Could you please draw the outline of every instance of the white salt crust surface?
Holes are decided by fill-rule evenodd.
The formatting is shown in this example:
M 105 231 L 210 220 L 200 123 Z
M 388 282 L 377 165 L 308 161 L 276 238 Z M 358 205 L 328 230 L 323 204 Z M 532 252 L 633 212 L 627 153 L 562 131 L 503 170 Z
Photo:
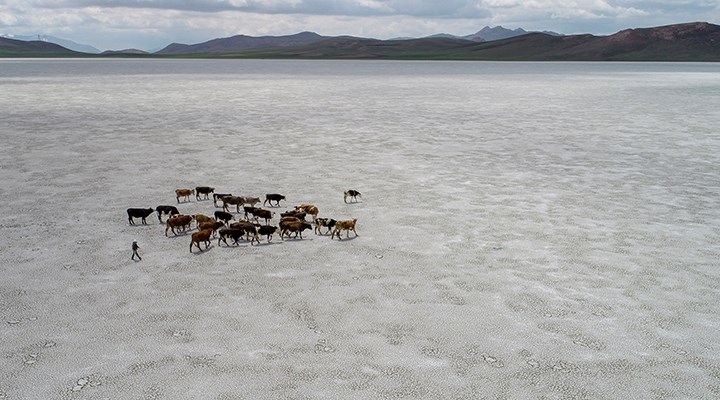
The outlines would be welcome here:
M 720 194 L 717 90 L 697 91 L 696 86 L 720 88 L 717 76 L 685 76 L 680 83 L 662 76 L 548 76 L 469 79 L 442 76 L 314 77 L 171 76 L 91 77 L 23 81 L 1 99 L 0 194 L 0 399 L 520 399 L 717 398 L 720 394 L 719 252 Z M 176 204 L 183 213 L 213 213 L 213 201 L 176 202 L 173 189 L 206 185 L 238 195 L 286 194 L 276 213 L 306 202 L 317 204 L 323 217 L 358 218 L 358 237 L 340 241 L 304 232 L 304 238 L 228 248 L 214 241 L 209 251 L 189 253 L 189 235 L 166 236 L 154 213 L 145 225 L 128 225 L 125 208 Z M 364 193 L 359 203 L 343 204 L 342 192 L 352 187 Z M 142 262 L 130 261 L 132 239 L 141 245 Z

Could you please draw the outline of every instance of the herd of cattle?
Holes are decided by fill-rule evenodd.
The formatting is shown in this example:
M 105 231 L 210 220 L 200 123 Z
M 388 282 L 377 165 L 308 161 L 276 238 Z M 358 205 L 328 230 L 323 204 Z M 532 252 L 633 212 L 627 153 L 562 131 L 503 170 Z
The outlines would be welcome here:
M 218 237 L 218 247 L 221 241 L 229 246 L 228 239 L 235 245 L 239 245 L 239 241 L 244 239 L 252 244 L 260 242 L 260 236 L 266 236 L 269 243 L 275 233 L 279 233 L 282 240 L 292 234 L 301 239 L 303 231 L 313 228 L 312 224 L 305 221 L 308 215 L 315 225 L 314 230 L 315 234 L 322 235 L 322 227 L 328 228 L 324 234 L 331 233 L 331 239 L 336 237 L 341 241 L 341 233 L 346 230 L 348 238 L 351 230 L 357 237 L 355 227 L 358 219 L 346 220 L 338 220 L 318 217 L 319 211 L 314 204 L 301 204 L 288 211 L 281 213 L 278 225 L 271 225 L 270 221 L 274 218 L 276 212 L 255 206 L 262 201 L 257 197 L 234 196 L 230 193 L 216 193 L 213 187 L 199 186 L 194 189 L 176 189 L 176 201 L 190 201 L 190 197 L 194 195 L 197 201 L 205 199 L 209 201 L 211 194 L 215 208 L 222 206 L 222 211 L 216 210 L 213 217 L 202 214 L 189 215 L 181 214 L 175 205 L 160 205 L 155 208 L 127 208 L 129 224 L 135 225 L 134 218 L 140 218 L 142 223 L 146 224 L 146 218 L 156 211 L 159 222 L 163 223 L 162 216 L 167 215 L 165 234 L 167 236 L 169 231 L 176 235 L 191 230 L 194 221 L 198 230 L 191 234 L 190 253 L 194 245 L 202 252 L 201 243 L 205 243 L 205 250 L 209 247 L 211 238 Z M 283 194 L 266 194 L 263 206 L 280 207 L 280 201 L 287 201 Z M 346 190 L 344 194 L 344 202 L 357 202 L 362 194 L 355 190 Z M 243 218 L 233 222 L 236 216 L 230 212 L 233 205 L 237 214 L 243 213 Z M 264 220 L 264 225 L 259 223 Z

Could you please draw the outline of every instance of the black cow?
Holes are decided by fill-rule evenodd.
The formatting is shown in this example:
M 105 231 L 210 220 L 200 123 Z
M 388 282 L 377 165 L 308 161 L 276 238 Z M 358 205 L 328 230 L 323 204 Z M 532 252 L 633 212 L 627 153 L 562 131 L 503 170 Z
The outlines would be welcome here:
M 155 208 L 155 210 L 157 213 L 158 219 L 161 224 L 163 222 L 161 218 L 163 214 L 170 216 L 174 215 L 178 215 L 179 213 L 178 209 L 174 206 L 168 205 L 160 205 Z
M 234 219 L 234 216 L 230 213 L 222 211 L 215 211 L 214 214 L 216 221 L 218 220 L 222 220 L 223 221 L 227 224 L 230 220 Z
M 217 202 L 222 200 L 222 197 L 228 196 L 232 196 L 232 194 L 228 193 L 213 193 L 213 201 L 215 206 L 218 207 Z
M 220 244 L 221 239 L 225 244 L 229 246 L 227 239 L 230 238 L 232 239 L 235 245 L 239 245 L 238 241 L 245 235 L 246 231 L 242 228 L 223 228 L 218 231 L 219 238 L 218 239 L 218 247 Z
M 279 201 L 282 200 L 286 200 L 286 196 L 279 194 L 266 194 L 266 196 L 265 200 L 262 205 L 264 205 L 269 202 L 271 207 L 272 205 L 272 201 L 275 201 L 277 206 L 279 207 Z
M 255 213 L 253 212 L 259 208 L 252 206 L 243 206 L 245 218 L 247 220 L 249 220 L 249 214 Z
M 273 218 L 274 212 L 260 208 L 257 208 L 251 211 L 251 212 L 255 219 L 257 220 L 260 218 L 264 219 L 267 226 L 269 224 L 269 220 Z
M 357 197 L 362 197 L 360 192 L 355 190 L 354 190 L 351 189 L 344 192 L 344 202 L 347 203 L 347 198 L 349 197 L 356 202 L 358 201 Z
M 278 227 L 276 226 L 264 225 L 257 227 L 257 231 L 260 236 L 266 236 L 269 243 L 272 239 L 273 234 L 277 231 Z
M 200 201 L 200 195 L 204 193 L 204 199 L 208 199 L 209 194 L 214 192 L 215 189 L 213 187 L 203 186 L 199 186 L 195 188 L 195 190 L 196 200 Z
M 316 234 L 318 234 L 322 235 L 321 228 L 322 227 L 326 227 L 329 229 L 328 230 L 325 234 L 329 233 L 335 225 L 337 221 L 333 219 L 329 218 L 316 218 L 314 221 L 316 226 L 315 226 L 314 230 Z
M 140 208 L 128 208 L 127 211 L 128 216 L 128 220 L 131 225 L 135 225 L 133 218 L 141 218 L 142 223 L 146 225 L 146 218 L 154 212 L 154 208 L 146 208 L 148 209 Z
M 246 240 L 250 240 L 252 246 L 253 242 L 259 242 L 259 238 L 256 226 L 250 222 L 246 221 L 240 221 L 230 225 L 230 228 L 239 229 L 243 229 L 246 234 Z

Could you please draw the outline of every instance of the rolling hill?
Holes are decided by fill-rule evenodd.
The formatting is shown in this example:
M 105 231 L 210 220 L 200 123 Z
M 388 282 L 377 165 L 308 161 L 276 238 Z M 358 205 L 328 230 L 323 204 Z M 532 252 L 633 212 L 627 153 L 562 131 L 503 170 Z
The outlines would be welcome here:
M 40 34 L 34 35 L 2 35 L 2 37 L 18 40 L 27 41 L 41 41 L 54 43 L 74 51 L 93 54 L 98 54 L 102 52 L 94 47 L 89 45 L 77 43 L 68 39 L 64 39 L 50 35 Z
M 0 57 L 72 57 L 87 56 L 87 54 L 73 51 L 54 43 L 43 41 L 24 41 L 0 37 Z
M 500 60 L 527 61 L 711 61 L 720 62 L 720 26 L 703 22 L 697 22 L 649 28 L 623 30 L 610 36 L 578 35 L 559 36 L 543 33 L 532 33 L 495 41 L 479 42 L 456 38 L 441 37 L 407 40 L 384 40 L 349 38 L 333 38 L 300 46 L 230 52 L 219 54 L 203 54 L 210 57 L 288 58 L 391 59 Z
M 329 37 L 322 36 L 313 32 L 302 32 L 297 34 L 284 36 L 267 36 L 257 37 L 242 35 L 238 35 L 226 38 L 219 38 L 197 44 L 190 45 L 175 43 L 169 45 L 154 54 L 167 55 L 187 54 L 200 53 L 217 53 L 265 48 L 276 48 L 289 47 L 314 43 L 329 39 Z
M 418 39 L 381 40 L 346 36 L 328 37 L 309 32 L 302 32 L 294 35 L 256 37 L 240 35 L 212 40 L 194 45 L 172 44 L 155 54 L 123 54 L 111 53 L 98 56 L 172 57 L 191 58 L 284 58 L 349 59 L 409 59 L 454 60 L 563 61 L 705 61 L 720 62 L 720 26 L 704 22 L 694 22 L 649 28 L 627 29 L 608 36 L 580 35 L 559 35 L 551 33 L 533 32 L 498 40 L 480 41 L 442 35 Z M 25 42 L 11 39 L 0 38 L 0 57 L 62 57 L 93 56 L 88 54 L 74 52 L 54 44 L 40 41 Z

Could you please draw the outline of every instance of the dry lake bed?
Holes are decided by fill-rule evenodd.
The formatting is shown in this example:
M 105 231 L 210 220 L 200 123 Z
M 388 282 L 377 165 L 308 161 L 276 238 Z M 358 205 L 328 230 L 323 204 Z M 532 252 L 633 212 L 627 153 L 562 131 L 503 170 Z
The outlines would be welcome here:
M 0 399 L 709 399 L 720 397 L 720 75 L 719 64 L 349 62 L 153 60 L 2 60 L 0 64 L 0 194 Z M 126 208 L 175 205 L 185 214 L 214 213 L 212 200 L 177 202 L 173 190 L 201 185 L 238 195 L 285 194 L 288 200 L 274 209 L 278 214 L 304 202 L 316 204 L 322 217 L 358 219 L 357 235 L 341 241 L 306 231 L 302 238 L 228 247 L 215 241 L 207 251 L 189 251 L 190 234 L 168 235 L 153 213 L 146 224 L 128 225 Z M 343 190 L 361 190 L 362 200 L 346 205 Z M 138 240 L 142 262 L 130 260 L 132 240 Z

